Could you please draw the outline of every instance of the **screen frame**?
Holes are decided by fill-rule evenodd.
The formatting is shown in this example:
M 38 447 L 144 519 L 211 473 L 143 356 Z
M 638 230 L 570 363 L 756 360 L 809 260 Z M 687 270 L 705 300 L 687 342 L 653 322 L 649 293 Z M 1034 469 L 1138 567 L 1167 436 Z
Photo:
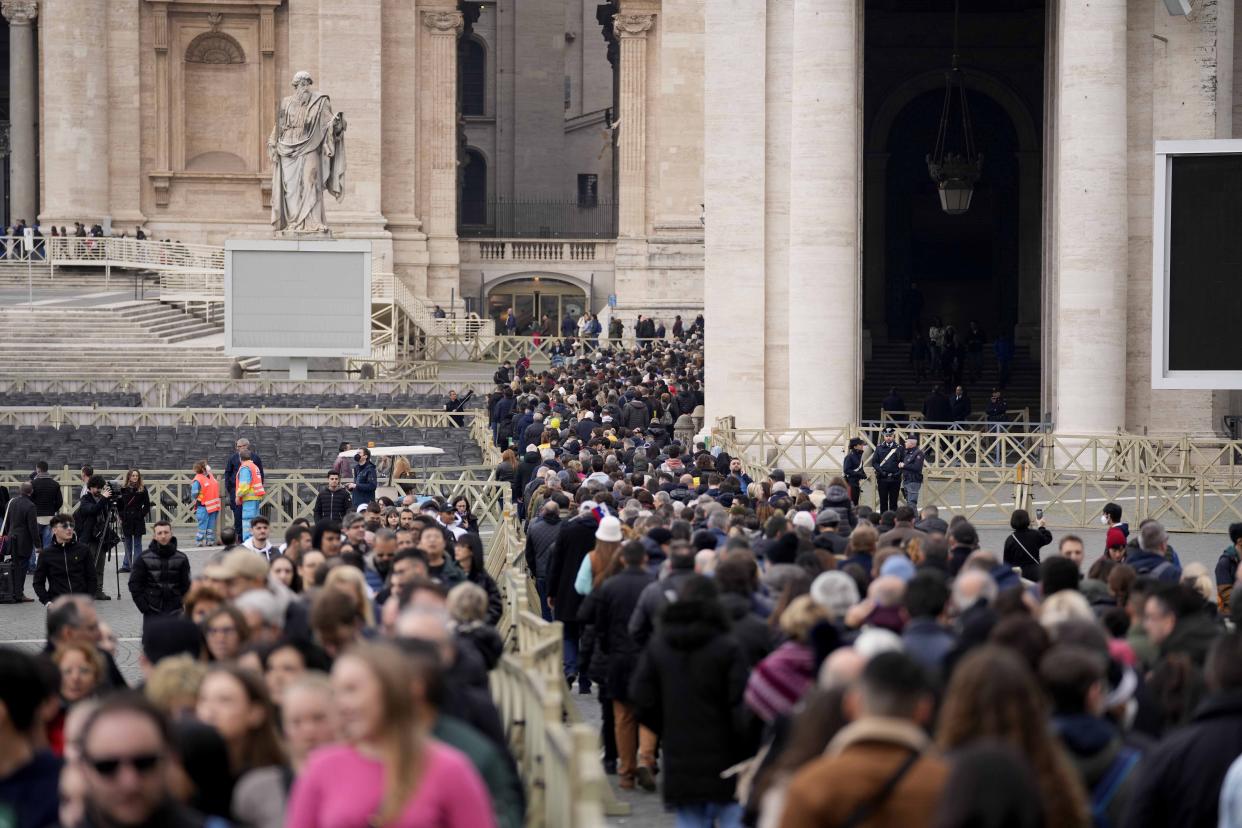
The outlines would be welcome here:
M 1154 145 L 1153 204 L 1151 388 L 1156 389 L 1183 390 L 1219 390 L 1242 389 L 1242 371 L 1206 370 L 1172 370 L 1169 366 L 1170 237 L 1171 233 L 1172 160 L 1180 156 L 1207 155 L 1242 155 L 1242 139 L 1205 139 L 1197 140 L 1157 141 Z
M 292 357 L 324 357 L 333 358 L 356 357 L 369 358 L 372 354 L 372 282 L 373 254 L 371 241 L 363 240 L 227 240 L 225 246 L 225 268 L 224 283 L 225 305 L 225 336 L 224 353 L 233 356 Z M 232 303 L 233 255 L 235 251 L 331 252 L 361 254 L 362 277 L 359 288 L 363 297 L 361 318 L 356 321 L 361 330 L 363 347 L 352 349 L 329 348 L 308 346 L 292 347 L 265 346 L 258 350 L 249 346 L 239 347 L 234 344 Z

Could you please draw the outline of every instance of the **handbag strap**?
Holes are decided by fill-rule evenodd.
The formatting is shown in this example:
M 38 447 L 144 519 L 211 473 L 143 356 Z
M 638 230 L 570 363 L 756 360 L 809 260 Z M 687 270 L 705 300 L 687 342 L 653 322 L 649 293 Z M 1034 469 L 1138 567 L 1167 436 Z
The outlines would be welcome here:
M 4 516 L 2 520 L 0 520 L 0 537 L 4 537 L 8 522 L 9 512 L 13 503 L 13 499 L 10 499 L 6 505 Z
M 1017 537 L 1015 533 L 1011 533 L 1011 537 L 1028 557 L 1031 561 L 1037 565 L 1039 565 L 1040 561 L 1032 555 Z
M 910 754 L 884 783 L 878 791 L 855 808 L 841 825 L 841 828 L 856 828 L 871 818 L 876 810 L 889 798 L 895 788 L 918 760 L 922 753 L 913 750 Z

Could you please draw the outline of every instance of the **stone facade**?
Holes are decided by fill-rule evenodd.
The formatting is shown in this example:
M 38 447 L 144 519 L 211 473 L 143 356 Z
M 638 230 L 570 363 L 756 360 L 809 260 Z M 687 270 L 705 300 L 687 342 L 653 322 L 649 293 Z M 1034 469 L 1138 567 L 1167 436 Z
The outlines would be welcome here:
M 522 274 L 543 274 L 583 286 L 595 311 L 614 293 L 619 316 L 707 313 L 709 417 L 733 414 L 741 425 L 783 429 L 854 422 L 869 337 L 883 334 L 884 227 L 865 208 L 885 193 L 886 149 L 867 139 L 868 119 L 896 119 L 897 112 L 867 112 L 864 70 L 870 6 L 895 6 L 854 0 L 612 0 L 608 46 L 593 18 L 600 0 L 497 0 L 472 17 L 449 0 L 2 0 L 10 38 L 11 215 L 54 224 L 110 222 L 117 232 L 142 224 L 152 236 L 211 243 L 269 233 L 270 166 L 263 146 L 288 77 L 304 68 L 350 122 L 345 199 L 328 207 L 337 236 L 373 240 L 378 267 L 398 273 L 416 293 L 442 303 Z M 1044 409 L 1063 432 L 1215 433 L 1239 401 L 1236 392 L 1152 392 L 1149 381 L 1152 141 L 1234 136 L 1242 127 L 1234 0 L 1196 0 L 1190 17 L 1173 17 L 1151 0 L 1006 0 L 1022 27 L 1045 25 L 1039 58 L 1013 93 L 983 78 L 975 86 L 1014 116 L 1022 185 L 1018 338 L 1042 356 Z M 573 198 L 577 173 L 596 171 L 600 198 L 618 200 L 617 238 L 590 250 L 560 243 L 501 252 L 458 237 L 462 152 L 468 147 L 488 159 L 488 194 Z M 463 32 L 482 41 L 489 64 L 482 115 L 460 115 L 458 45 Z M 924 77 L 903 78 L 899 61 L 877 83 L 915 97 L 935 86 Z

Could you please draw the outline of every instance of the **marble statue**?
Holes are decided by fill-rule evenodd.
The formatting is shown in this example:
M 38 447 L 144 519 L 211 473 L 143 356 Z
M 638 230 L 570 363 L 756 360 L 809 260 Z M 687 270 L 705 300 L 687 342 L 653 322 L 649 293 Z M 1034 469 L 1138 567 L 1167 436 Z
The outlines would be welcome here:
M 324 209 L 324 192 L 331 193 L 338 201 L 342 198 L 345 169 L 345 138 L 346 122 L 342 112 L 333 113 L 328 95 L 310 90 L 313 80 L 308 72 L 298 71 L 291 82 L 295 92 L 281 101 L 272 134 L 268 142 L 268 151 L 273 163 L 272 224 L 277 232 L 328 234 Z

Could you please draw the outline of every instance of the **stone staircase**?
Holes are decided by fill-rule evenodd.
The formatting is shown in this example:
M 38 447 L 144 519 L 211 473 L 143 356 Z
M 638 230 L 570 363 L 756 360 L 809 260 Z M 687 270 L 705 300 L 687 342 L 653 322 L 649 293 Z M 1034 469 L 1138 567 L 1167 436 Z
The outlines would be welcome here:
M 28 378 L 138 378 L 228 377 L 233 360 L 223 353 L 222 325 L 212 324 L 155 301 L 130 301 L 92 307 L 67 307 L 59 306 L 11 307 L 0 310 L 0 373 Z
M 879 419 L 881 403 L 891 387 L 896 387 L 910 410 L 918 411 L 939 377 L 927 376 L 918 381 L 909 360 L 909 343 L 905 341 L 873 342 L 871 359 L 865 364 L 862 400 L 862 419 Z M 1004 394 L 1010 410 L 1028 408 L 1032 422 L 1040 420 L 1040 399 L 1041 377 L 1039 364 L 1026 346 L 1017 346 L 1012 364 L 1010 380 Z M 972 403 L 972 413 L 983 412 L 993 388 L 998 385 L 997 365 L 990 347 L 985 349 L 982 377 L 972 384 L 966 375 L 962 383 Z M 952 388 L 945 388 L 946 394 L 952 394 Z

